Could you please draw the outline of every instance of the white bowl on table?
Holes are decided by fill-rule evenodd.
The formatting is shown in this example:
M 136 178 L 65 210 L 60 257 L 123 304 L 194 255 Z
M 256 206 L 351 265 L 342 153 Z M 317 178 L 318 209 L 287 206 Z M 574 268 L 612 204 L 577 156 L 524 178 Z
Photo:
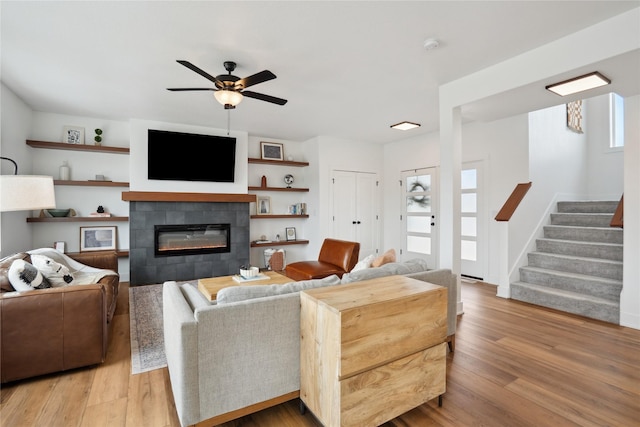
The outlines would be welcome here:
M 247 268 L 249 269 L 240 269 L 240 275 L 244 278 L 251 278 L 257 276 L 259 272 L 259 268 L 254 266 L 252 267 Z

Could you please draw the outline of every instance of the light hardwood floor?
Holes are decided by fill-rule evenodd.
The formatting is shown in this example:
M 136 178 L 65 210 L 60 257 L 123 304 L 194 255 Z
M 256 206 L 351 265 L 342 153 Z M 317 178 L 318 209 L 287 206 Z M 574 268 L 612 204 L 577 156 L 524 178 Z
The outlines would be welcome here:
M 495 286 L 463 283 L 462 290 L 465 312 L 459 319 L 455 353 L 448 356 L 447 392 L 441 408 L 431 401 L 387 423 L 384 427 L 467 426 L 640 426 L 640 331 L 562 313 L 495 297 Z M 2 385 L 0 392 L 0 426 L 153 426 L 180 426 L 174 409 L 167 368 L 132 376 L 130 370 L 128 287 L 124 283 L 121 292 L 107 359 L 103 365 Z M 292 427 L 319 426 L 310 413 L 301 416 L 295 400 L 224 425 L 228 427 Z

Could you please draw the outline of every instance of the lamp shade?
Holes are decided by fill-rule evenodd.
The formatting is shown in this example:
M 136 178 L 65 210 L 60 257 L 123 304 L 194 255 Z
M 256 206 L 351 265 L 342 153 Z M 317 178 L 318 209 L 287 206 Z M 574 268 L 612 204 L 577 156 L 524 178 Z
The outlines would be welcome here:
M 223 105 L 230 105 L 235 106 L 239 104 L 242 100 L 243 96 L 240 92 L 227 90 L 219 90 L 214 92 L 214 96 L 219 103 Z
M 53 178 L 49 176 L 19 175 L 0 175 L 0 212 L 55 208 L 55 194 L 53 182 Z

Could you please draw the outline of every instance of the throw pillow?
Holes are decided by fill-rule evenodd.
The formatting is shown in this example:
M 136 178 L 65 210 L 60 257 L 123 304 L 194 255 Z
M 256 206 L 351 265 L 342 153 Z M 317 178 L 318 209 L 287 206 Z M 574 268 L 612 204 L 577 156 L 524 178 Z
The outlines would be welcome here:
M 59 287 L 76 284 L 74 276 L 71 273 L 68 267 L 55 261 L 51 258 L 45 255 L 33 254 L 31 258 L 33 266 L 37 268 L 42 274 L 51 284 L 54 287 Z
M 51 288 L 50 283 L 43 276 L 33 265 L 21 259 L 18 259 L 13 262 L 9 270 L 9 279 L 12 286 L 19 292 L 37 289 Z
M 378 267 L 391 262 L 395 262 L 396 260 L 396 256 L 395 249 L 391 248 L 380 256 L 374 259 L 371 264 L 372 267 Z
M 355 272 L 366 269 L 371 267 L 371 264 L 375 258 L 375 255 L 371 254 L 356 264 L 351 271 L 351 272 Z
M 0 292 L 11 292 L 15 291 L 9 280 L 9 270 L 13 262 L 18 259 L 21 259 L 29 262 L 30 258 L 29 254 L 25 252 L 19 252 L 6 257 L 0 260 Z

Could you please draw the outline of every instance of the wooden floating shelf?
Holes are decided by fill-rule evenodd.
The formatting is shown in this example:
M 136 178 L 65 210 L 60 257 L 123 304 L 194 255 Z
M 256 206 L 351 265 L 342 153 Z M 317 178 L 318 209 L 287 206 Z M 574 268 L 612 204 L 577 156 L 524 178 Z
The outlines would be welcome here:
M 259 247 L 278 246 L 291 245 L 308 244 L 310 240 L 295 240 L 293 241 L 274 241 L 267 243 L 261 243 L 251 242 L 251 247 Z
M 130 219 L 127 217 L 112 216 L 110 217 L 30 217 L 25 220 L 29 223 L 50 222 L 126 222 Z
M 307 192 L 310 190 L 307 188 L 297 188 L 275 187 L 251 187 L 252 186 L 248 187 L 249 192 L 250 191 L 272 191 L 279 192 L 277 191 L 284 192 Z
M 248 158 L 248 163 L 260 164 L 279 165 L 285 166 L 304 167 L 310 164 L 307 162 L 289 161 L 285 160 L 279 161 L 281 160 L 275 160 L 255 158 Z
M 127 147 L 101 146 L 82 144 L 73 144 L 53 142 L 30 140 L 26 140 L 26 144 L 34 148 L 54 149 L 63 150 L 98 152 L 122 154 L 129 154 L 131 150 Z
M 114 187 L 129 187 L 129 182 L 104 181 L 92 180 L 85 181 L 65 180 L 54 180 L 54 185 L 73 186 L 91 186 Z
M 273 219 L 284 218 L 288 219 L 295 218 L 307 218 L 310 216 L 306 214 L 304 215 L 285 214 L 281 214 L 279 215 L 251 215 L 250 218 L 253 219 Z

